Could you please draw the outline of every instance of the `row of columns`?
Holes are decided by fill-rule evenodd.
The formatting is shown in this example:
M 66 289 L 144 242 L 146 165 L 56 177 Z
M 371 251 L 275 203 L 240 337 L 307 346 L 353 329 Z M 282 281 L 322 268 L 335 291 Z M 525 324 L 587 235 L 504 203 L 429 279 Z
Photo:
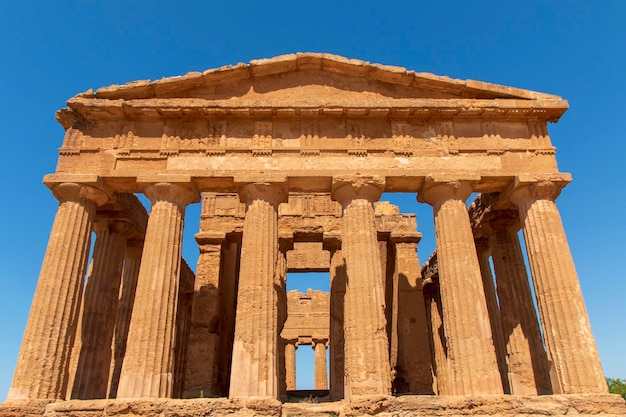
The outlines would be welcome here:
M 434 335 L 433 346 L 440 394 L 463 395 L 510 392 L 518 395 L 556 393 L 606 393 L 606 386 L 576 273 L 555 201 L 561 186 L 551 182 L 523 185 L 509 193 L 509 199 L 516 204 L 525 239 L 546 347 L 544 352 L 520 245 L 515 232 L 506 219 L 493 219 L 489 242 L 475 244 L 465 202 L 472 188 L 460 181 L 441 184 L 427 184 L 420 198 L 434 206 L 440 300 L 432 299 L 429 309 L 433 333 L 442 328 L 443 339 Z M 497 290 L 493 286 L 489 264 L 489 252 L 492 257 L 495 270 Z M 555 375 L 550 384 L 547 362 L 552 363 Z
M 314 351 L 314 386 L 316 390 L 328 390 L 328 385 L 326 351 L 328 344 L 328 340 L 313 340 L 311 345 Z M 296 390 L 296 351 L 299 345 L 298 341 L 287 341 L 285 345 L 286 391 Z
M 68 384 L 69 352 L 75 335 L 95 208 L 107 200 L 107 195 L 95 187 L 65 182 L 52 189 L 60 201 L 8 399 L 63 398 Z M 480 266 L 465 203 L 473 189 L 466 181 L 426 181 L 418 197 L 433 206 L 439 260 L 442 316 L 447 354 L 446 365 L 449 395 L 502 394 L 503 390 Z M 185 207 L 198 196 L 186 187 L 170 183 L 159 183 L 146 186 L 145 193 L 152 202 L 138 275 L 132 312 L 116 398 L 172 397 L 173 387 L 182 234 Z M 558 375 L 560 393 L 606 392 L 606 388 L 569 249 L 554 201 L 559 188 L 550 183 L 523 186 L 512 193 L 510 198 L 519 208 L 548 354 Z M 279 358 L 284 354 L 279 339 L 281 314 L 279 299 L 284 280 L 278 244 L 278 205 L 288 197 L 285 185 L 264 183 L 242 186 L 240 196 L 247 206 L 243 234 L 230 378 L 229 397 L 279 396 Z M 331 197 L 342 204 L 342 247 L 340 252 L 346 276 L 343 315 L 345 397 L 390 394 L 392 377 L 389 362 L 389 342 L 385 316 L 385 296 L 373 206 L 384 190 L 384 177 L 334 177 Z M 98 304 L 103 318 L 88 309 L 83 312 L 85 324 L 101 325 L 100 321 L 113 315 L 113 294 L 120 284 L 114 279 Z M 119 272 L 119 262 L 99 268 L 89 277 L 84 299 L 96 292 L 100 281 Z M 86 353 L 112 335 L 108 332 L 85 340 L 83 346 Z M 106 361 L 118 363 L 117 352 L 85 356 L 85 361 Z M 77 372 L 75 377 L 98 381 L 97 392 L 106 392 L 104 377 Z M 194 306 L 191 313 L 191 338 L 203 325 L 194 319 Z M 116 240 L 116 228 L 106 225 L 109 235 L 102 243 Z M 512 283 L 509 290 L 519 294 L 521 290 Z M 124 254 L 117 253 L 106 255 L 119 260 Z M 510 319 L 501 308 L 502 323 Z M 514 357 L 513 345 L 506 352 Z M 331 363 L 331 373 L 336 372 L 335 363 Z

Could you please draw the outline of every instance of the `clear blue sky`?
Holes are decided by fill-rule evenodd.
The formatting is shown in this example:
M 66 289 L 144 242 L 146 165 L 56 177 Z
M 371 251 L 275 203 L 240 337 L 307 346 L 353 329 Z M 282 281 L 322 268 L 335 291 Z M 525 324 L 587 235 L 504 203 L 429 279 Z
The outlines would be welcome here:
M 53 115 L 72 96 L 87 89 L 140 79 L 154 79 L 299 51 L 324 52 L 458 78 L 480 80 L 560 95 L 568 100 L 571 107 L 558 124 L 549 126 L 561 171 L 573 173 L 574 182 L 565 189 L 558 201 L 582 285 L 606 375 L 626 379 L 626 324 L 624 309 L 626 286 L 624 164 L 624 96 L 626 92 L 626 1 L 541 1 L 341 1 L 276 2 L 144 1 L 38 1 L 0 2 L 0 48 L 3 57 L 0 69 L 0 120 L 3 148 L 0 174 L 3 181 L 0 250 L 0 398 L 4 398 L 9 386 L 37 278 L 57 203 L 41 182 L 42 175 L 53 172 L 64 132 Z M 419 229 L 425 234 L 418 254 L 423 262 L 434 246 L 430 208 L 416 204 L 413 195 L 397 198 L 404 211 L 418 212 Z M 188 209 L 184 254 L 193 266 L 198 255 L 191 236 L 197 231 L 198 205 Z

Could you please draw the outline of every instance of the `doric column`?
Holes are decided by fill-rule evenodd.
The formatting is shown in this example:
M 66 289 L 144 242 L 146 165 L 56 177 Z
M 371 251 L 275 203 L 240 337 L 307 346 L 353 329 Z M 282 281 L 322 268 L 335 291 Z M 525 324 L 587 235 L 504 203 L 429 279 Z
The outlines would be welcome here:
M 280 337 L 287 319 L 288 313 L 286 284 L 287 270 L 287 263 L 286 256 L 287 248 L 292 246 L 293 242 L 292 238 L 288 239 L 279 238 L 279 250 L 277 256 L 275 281 L 277 285 L 278 304 L 277 309 L 278 325 L 277 329 L 278 337 L 277 357 L 278 367 L 278 389 L 279 399 L 286 401 L 288 399 L 287 392 L 286 359 L 285 357 L 286 351 L 285 345 L 286 341 Z
M 384 188 L 384 177 L 355 177 L 333 178 L 332 198 L 341 203 L 343 208 L 342 227 L 342 252 L 345 260 L 347 275 L 344 317 L 346 397 L 369 395 L 389 395 L 391 391 L 391 380 L 389 360 L 389 347 L 386 330 L 384 291 L 373 204 L 380 196 Z
M 90 186 L 73 183 L 62 183 L 53 187 L 53 193 L 60 202 L 51 232 L 47 249 L 42 266 L 11 387 L 8 394 L 8 400 L 29 399 L 61 399 L 66 395 L 69 358 L 77 323 L 77 311 L 82 296 L 83 282 L 90 245 L 90 236 L 96 207 L 107 202 L 107 196 L 100 189 Z
M 108 398 L 116 398 L 123 361 L 126 349 L 126 345 L 135 296 L 144 240 L 127 240 L 125 249 L 122 279 L 116 316 L 113 349 L 113 360 L 111 364 L 111 375 L 108 392 Z
M 189 335 L 185 381 L 183 397 L 187 398 L 208 397 L 220 395 L 217 380 L 218 374 L 220 337 L 218 324 L 220 311 L 219 291 L 222 245 L 225 240 L 225 233 L 210 233 L 203 233 L 196 236 L 198 242 L 200 253 L 197 264 L 195 284 L 192 304 L 191 325 Z
M 279 394 L 278 389 L 278 300 L 277 287 L 281 287 L 277 280 L 276 268 L 278 253 L 278 205 L 285 200 L 287 193 L 281 186 L 267 183 L 256 183 L 243 186 L 239 193 L 242 201 L 246 203 L 247 209 L 244 224 L 239 282 L 237 297 L 237 307 L 230 384 L 229 397 L 267 396 L 277 398 Z
M 129 331 L 125 357 L 116 398 L 171 397 L 173 385 L 175 329 L 179 286 L 182 237 L 185 207 L 191 202 L 197 199 L 197 194 L 180 185 L 169 183 L 157 183 L 146 187 L 145 194 L 153 202 L 147 226 L 144 247 L 137 284 L 135 299 Z
M 489 239 L 485 238 L 477 238 L 475 243 L 485 295 L 487 310 L 489 315 L 490 323 L 498 367 L 504 393 L 511 394 L 508 376 L 506 347 L 505 338 L 502 327 L 500 313 L 494 280 L 489 259 L 491 255 L 489 247 Z
M 606 393 L 607 389 L 595 341 L 591 329 L 574 264 L 558 210 L 554 200 L 560 192 L 561 185 L 555 182 L 546 181 L 520 185 L 512 193 L 510 198 L 518 207 L 534 284 L 548 357 L 553 363 L 560 387 L 553 381 L 552 386 L 555 393 L 571 394 L 586 393 Z
M 220 338 L 219 355 L 220 361 L 218 369 L 218 383 L 219 391 L 218 395 L 224 397 L 228 395 L 229 388 L 235 325 L 236 301 L 237 296 L 236 291 L 239 274 L 241 246 L 240 241 L 234 242 L 229 241 L 223 247 L 223 259 L 224 261 L 222 273 L 223 274 L 220 289 L 220 317 L 219 328 Z
M 435 182 L 427 179 L 420 194 L 420 199 L 432 205 L 434 213 L 441 299 L 444 313 L 443 320 L 445 329 L 451 395 L 499 394 L 503 393 L 491 332 L 479 264 L 465 201 L 473 190 L 468 183 L 459 181 L 445 182 Z
M 346 281 L 346 272 L 344 259 L 340 247 L 341 242 L 336 238 L 331 238 L 327 239 L 325 235 L 325 242 L 331 250 L 331 258 L 330 275 L 331 283 L 330 306 L 330 395 L 332 399 L 339 400 L 344 398 L 344 305 Z
M 285 357 L 286 379 L 286 390 L 291 391 L 296 389 L 296 350 L 297 346 L 295 341 L 288 340 L 285 344 Z
M 417 255 L 417 247 L 420 237 L 419 233 L 407 234 L 396 234 L 392 233 L 389 240 L 394 246 L 395 259 L 394 282 L 394 292 L 396 300 L 394 314 L 397 318 L 397 359 L 396 376 L 394 383 L 397 392 L 409 392 L 417 394 L 433 394 L 433 387 L 430 343 L 428 333 L 420 267 Z
M 519 220 L 516 212 L 498 210 L 491 216 L 482 220 L 489 223 L 483 226 L 491 232 L 489 241 L 496 277 L 502 327 L 505 338 L 508 362 L 508 377 L 512 395 L 524 395 L 551 394 L 549 369 L 530 288 L 528 277 L 518 236 Z
M 434 373 L 437 390 L 438 395 L 450 395 L 450 388 L 447 356 L 446 341 L 443 324 L 443 318 L 440 294 L 438 284 L 431 291 L 426 298 L 427 308 L 427 314 L 431 324 L 430 325 L 432 337 L 433 365 Z
M 192 307 L 194 288 L 195 274 L 184 260 L 182 260 L 178 302 L 176 318 L 176 329 L 174 355 L 174 361 L 173 386 L 172 394 L 174 398 L 182 398 L 185 380 L 186 368 L 188 361 L 188 346 L 191 323 Z
M 313 340 L 314 358 L 314 370 L 315 390 L 327 390 L 328 388 L 327 368 L 326 361 L 326 354 L 327 340 Z
M 103 399 L 107 397 L 107 392 L 112 354 L 112 344 L 116 319 L 119 290 L 121 281 L 125 247 L 127 234 L 132 225 L 124 221 L 105 219 L 101 219 L 95 222 L 96 241 L 93 252 L 92 267 L 86 283 L 83 299 L 82 316 L 79 320 L 80 332 L 80 339 L 74 342 L 80 344 L 80 350 L 71 398 L 79 399 Z

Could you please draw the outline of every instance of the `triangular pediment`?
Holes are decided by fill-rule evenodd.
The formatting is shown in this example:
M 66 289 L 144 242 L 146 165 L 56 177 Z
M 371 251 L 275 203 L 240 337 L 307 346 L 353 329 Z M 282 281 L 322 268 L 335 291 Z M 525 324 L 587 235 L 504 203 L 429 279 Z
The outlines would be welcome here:
M 90 91 L 76 97 L 116 100 L 157 99 L 203 99 L 227 105 L 255 105 L 261 103 L 265 106 L 280 105 L 290 101 L 294 105 L 305 104 L 330 105 L 338 100 L 345 103 L 356 100 L 369 100 L 374 101 L 424 99 L 517 99 L 525 100 L 560 99 L 560 97 L 531 91 L 471 80 L 462 80 L 411 71 L 398 67 L 386 66 L 327 54 L 300 53 L 253 61 L 249 63 L 190 73 L 183 76 L 166 78 L 156 81 L 140 81 L 100 88 L 94 92 Z

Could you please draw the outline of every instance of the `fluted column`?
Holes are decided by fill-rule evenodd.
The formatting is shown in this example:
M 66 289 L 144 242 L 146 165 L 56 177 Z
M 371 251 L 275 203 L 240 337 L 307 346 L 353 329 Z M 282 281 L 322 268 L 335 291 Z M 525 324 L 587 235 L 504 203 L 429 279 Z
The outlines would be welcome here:
M 426 179 L 425 185 L 420 194 L 420 199 L 433 205 L 435 225 L 441 299 L 444 313 L 443 317 L 446 339 L 451 395 L 499 394 L 503 392 L 489 321 L 479 264 L 465 201 L 472 191 L 471 186 L 464 182 L 434 182 Z
M 125 355 L 128 333 L 135 296 L 143 246 L 143 240 L 128 240 L 126 244 L 121 286 L 116 315 L 113 348 L 113 360 L 111 364 L 111 376 L 109 384 L 108 395 L 109 398 L 116 398 L 123 361 Z
M 277 283 L 278 304 L 277 309 L 278 323 L 277 332 L 279 336 L 277 350 L 278 356 L 277 360 L 278 364 L 278 389 L 279 399 L 287 401 L 288 397 L 287 395 L 286 374 L 286 362 L 285 353 L 286 355 L 285 345 L 286 341 L 280 337 L 287 319 L 288 313 L 286 284 L 287 272 L 287 265 L 286 254 L 287 248 L 292 246 L 293 243 L 291 239 L 279 239 L 279 251 L 277 257 L 275 282 Z
M 328 383 L 326 359 L 326 354 L 327 340 L 313 340 L 314 358 L 314 370 L 315 390 L 328 390 Z
M 506 344 L 508 363 L 508 377 L 510 382 L 511 394 L 524 395 L 552 394 L 546 353 L 543 344 L 522 252 L 517 233 L 519 221 L 515 212 L 496 211 L 485 226 L 491 233 L 489 240 L 496 276 L 498 297 L 500 306 L 501 321 Z
M 223 246 L 223 258 L 224 260 L 222 281 L 220 287 L 220 316 L 219 329 L 220 337 L 219 358 L 221 358 L 218 369 L 218 384 L 219 390 L 218 395 L 224 397 L 228 395 L 229 388 L 235 325 L 236 301 L 237 296 L 236 292 L 240 266 L 241 242 L 229 242 Z
M 91 272 L 87 280 L 83 297 L 83 305 L 82 316 L 79 321 L 81 338 L 74 343 L 80 343 L 80 351 L 71 398 L 79 399 L 102 399 L 107 397 L 107 392 L 112 354 L 112 345 L 119 292 L 127 233 L 131 226 L 129 223 L 117 220 L 102 219 L 95 222 L 96 241 L 94 246 Z
M 330 272 L 331 283 L 330 306 L 330 394 L 332 399 L 337 400 L 344 398 L 344 380 L 345 376 L 344 365 L 344 351 L 345 347 L 344 340 L 344 307 L 346 280 L 345 262 L 340 247 L 340 242 L 336 239 L 329 239 L 329 244 L 332 250 Z
M 489 239 L 485 238 L 477 238 L 475 242 L 484 290 L 488 314 L 489 314 L 490 324 L 498 366 L 504 393 L 511 394 L 508 375 L 506 345 L 502 327 L 500 309 L 498 302 L 494 280 L 489 259 L 491 255 L 489 248 Z
M 296 341 L 286 341 L 285 346 L 285 357 L 286 379 L 286 390 L 291 391 L 296 389 Z
M 69 358 L 77 323 L 77 312 L 82 295 L 83 281 L 90 245 L 90 236 L 96 207 L 108 201 L 106 195 L 100 190 L 94 187 L 72 183 L 63 183 L 53 187 L 53 192 L 60 202 L 51 232 L 48 245 L 41 270 L 13 379 L 8 395 L 8 400 L 29 399 L 61 399 L 66 395 Z
M 277 280 L 276 268 L 278 253 L 278 205 L 285 200 L 287 193 L 281 186 L 266 183 L 246 184 L 240 191 L 240 197 L 247 205 L 243 234 L 239 283 L 237 297 L 237 305 L 229 397 L 265 396 L 277 398 L 279 394 L 278 387 L 278 295 L 277 290 L 281 285 Z
M 225 233 L 214 233 L 210 235 L 205 233 L 197 236 L 200 252 L 198 261 L 192 305 L 191 322 L 189 337 L 184 391 L 183 398 L 208 397 L 219 395 L 219 389 L 217 381 L 218 374 L 220 337 L 218 324 L 220 311 L 219 288 L 222 246 L 225 240 Z
M 419 261 L 417 255 L 417 245 L 420 238 L 420 234 L 397 234 L 391 233 L 390 241 L 394 246 L 395 260 L 394 285 L 397 296 L 397 305 L 394 312 L 397 316 L 398 360 L 394 384 L 396 388 L 394 392 L 409 392 L 417 394 L 433 394 L 433 386 L 430 342 L 428 336 L 428 327 L 422 290 L 422 282 Z
M 427 294 L 425 301 L 427 314 L 430 323 L 432 346 L 431 344 L 432 352 L 433 371 L 438 395 L 450 395 L 450 389 L 446 342 L 443 324 L 443 318 L 440 293 L 438 284 L 431 284 L 431 288 Z
M 552 384 L 555 393 L 571 394 L 586 393 L 606 393 L 607 389 L 595 341 L 592 332 L 574 264 L 558 210 L 554 200 L 560 192 L 560 185 L 547 181 L 521 186 L 511 194 L 511 199 L 518 207 L 530 265 L 549 359 L 553 362 L 560 387 L 555 386 L 555 380 Z
M 347 276 L 344 317 L 346 397 L 370 395 L 389 395 L 391 391 L 391 380 L 389 360 L 389 347 L 386 330 L 384 291 L 373 204 L 380 196 L 384 188 L 384 177 L 349 177 L 333 178 L 332 198 L 341 203 L 343 208 L 342 227 L 342 252 L 345 259 Z
M 151 200 L 152 205 L 146 231 L 144 249 L 137 284 L 135 299 L 129 331 L 125 357 L 116 398 L 171 397 L 174 367 L 174 348 L 176 329 L 176 317 L 180 276 L 180 266 L 183 224 L 185 207 L 198 196 L 182 186 L 170 183 L 159 183 L 145 187 L 145 194 Z

